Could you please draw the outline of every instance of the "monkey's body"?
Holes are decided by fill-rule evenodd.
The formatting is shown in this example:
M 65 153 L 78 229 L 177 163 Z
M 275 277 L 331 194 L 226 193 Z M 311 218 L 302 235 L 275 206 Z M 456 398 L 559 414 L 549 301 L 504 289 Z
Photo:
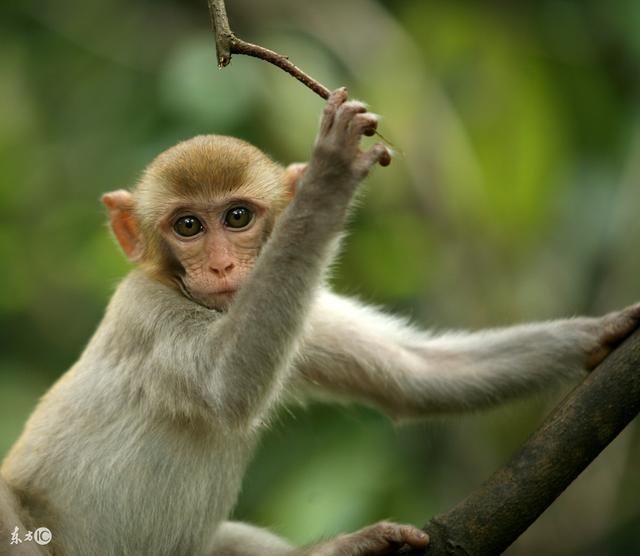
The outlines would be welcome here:
M 221 314 L 194 304 L 169 288 L 134 272 L 120 285 L 111 302 L 106 315 L 78 362 L 45 396 L 27 424 L 25 432 L 4 463 L 2 473 L 17 493 L 25 493 L 34 527 L 45 526 L 53 531 L 55 554 L 74 555 L 203 555 L 217 523 L 227 518 L 236 500 L 246 464 L 251 454 L 261 422 L 256 420 L 255 428 L 230 430 L 202 417 L 204 400 L 195 391 L 185 398 L 178 377 L 191 363 L 188 350 L 183 351 L 184 368 L 164 369 L 164 363 L 183 359 L 163 352 L 177 347 L 168 336 L 175 325 L 204 329 L 214 324 Z M 134 335 L 125 342 L 121 337 L 123 329 Z M 122 352 L 116 347 L 125 345 L 134 351 Z
M 333 294 L 324 287 L 324 274 L 334 254 L 356 186 L 374 163 L 387 161 L 388 151 L 380 144 L 363 153 L 358 148 L 361 136 L 375 129 L 376 120 L 360 103 L 346 102 L 346 91 L 336 91 L 328 101 L 314 153 L 297 192 L 284 212 L 288 173 L 253 147 L 231 138 L 198 137 L 167 150 L 150 165 L 134 193 L 119 191 L 104 196 L 115 234 L 128 257 L 140 265 L 119 286 L 96 333 L 78 362 L 44 397 L 1 469 L 10 491 L 0 481 L 0 531 L 20 525 L 7 520 L 22 518 L 29 527 L 48 527 L 53 533 L 53 553 L 59 556 L 117 555 L 190 556 L 375 556 L 405 544 L 423 548 L 429 539 L 415 527 L 382 523 L 301 550 L 265 531 L 225 521 L 233 508 L 245 469 L 259 434 L 277 403 L 293 389 L 312 389 L 373 404 L 394 417 L 415 417 L 487 406 L 586 371 L 638 325 L 640 306 L 597 319 L 584 318 L 526 325 L 474 334 L 430 335 L 360 303 Z

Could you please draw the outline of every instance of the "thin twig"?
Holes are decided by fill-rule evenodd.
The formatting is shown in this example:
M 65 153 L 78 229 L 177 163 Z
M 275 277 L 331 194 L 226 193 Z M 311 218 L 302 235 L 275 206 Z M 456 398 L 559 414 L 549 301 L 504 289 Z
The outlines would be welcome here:
M 324 99 L 328 99 L 330 93 L 329 89 L 303 71 L 289 60 L 287 56 L 282 55 L 263 47 L 239 39 L 230 28 L 224 0 L 208 0 L 209 10 L 212 24 L 216 39 L 216 49 L 219 69 L 229 65 L 233 54 L 242 54 L 258 58 L 268 62 L 280 68 L 298 80 Z
M 325 100 L 329 98 L 331 90 L 310 76 L 290 61 L 288 57 L 258 45 L 241 40 L 231 30 L 229 23 L 224 0 L 208 0 L 209 10 L 211 22 L 216 39 L 216 49 L 219 69 L 222 69 L 230 63 L 233 54 L 242 54 L 258 58 L 268 62 L 280 68 L 302 83 Z M 377 130 L 372 134 L 376 134 L 388 147 L 394 148 L 394 144 Z
M 208 0 L 209 10 L 211 22 L 216 39 L 216 46 L 218 66 L 221 69 L 230 63 L 232 54 L 242 54 L 258 58 L 268 62 L 280 68 L 298 80 L 326 101 L 330 97 L 331 90 L 303 71 L 290 61 L 288 57 L 258 45 L 241 40 L 231 30 L 229 23 L 224 0 Z M 371 134 L 374 134 L 390 147 L 394 147 L 393 143 L 377 130 Z M 386 166 L 388 162 L 380 164 Z

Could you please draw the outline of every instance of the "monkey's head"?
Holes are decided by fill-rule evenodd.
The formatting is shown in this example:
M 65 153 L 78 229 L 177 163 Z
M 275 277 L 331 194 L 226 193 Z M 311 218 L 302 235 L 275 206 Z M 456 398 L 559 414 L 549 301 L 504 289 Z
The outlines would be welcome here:
M 132 192 L 121 190 L 105 194 L 102 199 L 108 210 L 112 229 L 126 256 L 151 277 L 178 289 L 186 296 L 207 307 L 222 310 L 227 308 L 234 294 L 247 278 L 278 216 L 288 204 L 304 165 L 293 165 L 285 169 L 252 145 L 231 137 L 209 135 L 196 137 L 178 144 L 159 155 L 146 169 Z

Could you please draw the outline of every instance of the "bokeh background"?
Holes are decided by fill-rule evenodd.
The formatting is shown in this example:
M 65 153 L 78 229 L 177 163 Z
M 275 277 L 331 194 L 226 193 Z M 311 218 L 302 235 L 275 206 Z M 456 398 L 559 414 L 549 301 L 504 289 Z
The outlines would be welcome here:
M 235 0 L 229 6 L 232 25 L 240 36 L 282 52 L 330 88 L 345 84 L 384 118 L 381 130 L 396 146 L 397 156 L 391 168 L 373 173 L 335 278 L 336 288 L 407 314 L 427 328 L 474 328 L 609 310 L 640 299 L 640 67 L 640 7 L 635 0 L 543 0 L 512 3 L 499 1 Z M 229 68 L 218 72 L 205 0 L 91 0 L 6 0 L 0 8 L 0 458 L 10 449 L 39 396 L 77 357 L 101 317 L 108 297 L 129 268 L 107 232 L 99 193 L 130 185 L 155 153 L 188 136 L 209 132 L 240 135 L 286 163 L 307 159 L 323 101 L 281 71 L 261 61 L 237 56 Z M 565 392 L 557 391 L 489 412 L 397 427 L 372 410 L 354 407 L 311 406 L 282 412 L 265 438 L 248 475 L 236 516 L 271 528 L 299 543 L 387 518 L 419 523 L 456 503 L 510 456 Z M 509 555 L 640 555 L 640 428 L 628 428 L 511 549 Z

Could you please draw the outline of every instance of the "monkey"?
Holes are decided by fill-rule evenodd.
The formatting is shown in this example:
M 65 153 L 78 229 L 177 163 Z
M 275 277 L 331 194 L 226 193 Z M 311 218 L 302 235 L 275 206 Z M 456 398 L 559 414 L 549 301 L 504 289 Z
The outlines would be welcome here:
M 490 406 L 588 372 L 639 325 L 640 304 L 600 317 L 582 317 L 473 332 L 431 333 L 359 301 L 331 292 L 327 273 L 336 256 L 359 185 L 374 166 L 390 164 L 391 152 L 381 143 L 361 150 L 361 137 L 375 132 L 379 118 L 341 88 L 330 94 L 308 164 L 284 167 L 244 140 L 214 135 L 198 136 L 169 148 L 151 161 L 132 191 L 119 190 L 103 195 L 114 236 L 134 268 L 116 288 L 103 319 L 79 359 L 43 397 L 1 466 L 0 512 L 3 549 L 7 547 L 4 534 L 15 525 L 45 526 L 53 533 L 50 545 L 34 547 L 43 554 L 65 555 L 372 556 L 387 554 L 404 545 L 419 549 L 428 546 L 428 536 L 416 526 L 383 521 L 348 534 L 298 548 L 267 530 L 229 520 L 248 463 L 275 410 L 292 395 L 323 394 L 373 405 L 396 420 L 462 412 Z

